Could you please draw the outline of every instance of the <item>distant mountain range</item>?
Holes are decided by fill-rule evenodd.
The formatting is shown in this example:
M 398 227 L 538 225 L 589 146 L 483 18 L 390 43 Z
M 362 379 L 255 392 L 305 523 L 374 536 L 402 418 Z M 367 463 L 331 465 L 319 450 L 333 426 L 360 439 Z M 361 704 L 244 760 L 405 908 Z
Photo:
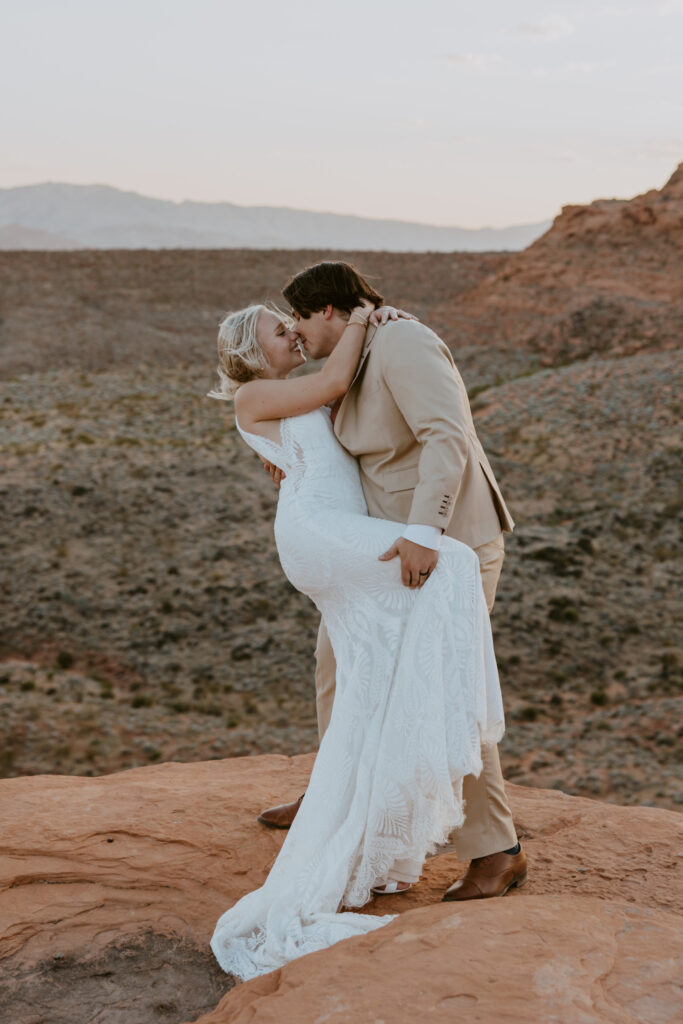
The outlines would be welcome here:
M 0 189 L 0 249 L 67 249 L 82 248 L 109 249 L 212 248 L 372 250 L 379 251 L 484 251 L 524 249 L 550 227 L 550 221 L 498 229 L 469 229 L 428 225 L 405 221 L 385 220 L 274 207 L 245 207 L 230 203 L 176 202 L 152 198 L 104 185 L 89 186 L 55 183 Z

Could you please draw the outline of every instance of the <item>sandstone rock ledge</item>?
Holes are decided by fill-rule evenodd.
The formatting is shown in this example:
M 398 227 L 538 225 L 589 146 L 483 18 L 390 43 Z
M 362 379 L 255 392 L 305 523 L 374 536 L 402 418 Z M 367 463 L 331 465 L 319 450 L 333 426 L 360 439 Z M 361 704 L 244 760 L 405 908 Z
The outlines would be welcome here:
M 266 830 L 254 820 L 259 808 L 303 791 L 313 757 L 266 756 L 193 764 L 165 764 L 92 779 L 56 775 L 0 781 L 0 1020 L 9 1024 L 175 1024 L 199 1020 L 203 1024 L 343 1024 L 407 1024 L 423 1017 L 431 1021 L 592 1024 L 596 1022 L 666 1024 L 682 1018 L 683 1008 L 675 986 L 683 948 L 679 911 L 683 896 L 677 858 L 681 816 L 665 810 L 607 805 L 559 793 L 508 786 L 516 821 L 530 859 L 530 882 L 502 899 L 458 906 L 440 903 L 441 893 L 463 869 L 450 850 L 428 861 L 421 884 L 406 895 L 377 900 L 370 912 L 401 914 L 392 924 L 370 935 L 345 941 L 249 983 L 237 985 L 214 964 L 207 945 L 219 913 L 263 881 L 285 834 Z

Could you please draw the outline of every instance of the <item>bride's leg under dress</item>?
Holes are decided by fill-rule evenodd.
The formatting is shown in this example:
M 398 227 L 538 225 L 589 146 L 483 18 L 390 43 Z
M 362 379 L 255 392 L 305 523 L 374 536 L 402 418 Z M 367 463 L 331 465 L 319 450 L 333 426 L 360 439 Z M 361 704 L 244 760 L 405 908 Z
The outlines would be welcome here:
M 315 674 L 316 686 L 316 701 L 320 742 L 329 726 L 336 686 L 336 662 L 331 642 L 323 619 L 321 618 L 316 648 L 316 670 Z M 386 880 L 414 884 L 419 880 L 423 865 L 421 861 L 404 858 L 395 861 L 389 870 L 386 879 L 378 880 L 378 884 L 383 884 Z
M 316 688 L 319 734 L 321 740 L 329 724 L 336 685 L 336 663 L 331 643 L 323 619 L 321 619 L 316 649 Z M 378 884 L 383 884 L 386 880 L 414 884 L 419 881 L 423 865 L 421 861 L 404 858 L 395 861 L 389 870 L 386 879 L 378 880 Z

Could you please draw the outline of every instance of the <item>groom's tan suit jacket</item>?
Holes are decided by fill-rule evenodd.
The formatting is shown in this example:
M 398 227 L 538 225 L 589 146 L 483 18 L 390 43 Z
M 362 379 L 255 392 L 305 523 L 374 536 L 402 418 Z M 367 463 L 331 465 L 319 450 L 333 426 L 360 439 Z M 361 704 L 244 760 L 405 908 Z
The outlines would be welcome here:
M 514 525 L 475 430 L 466 390 L 447 347 L 432 331 L 417 322 L 401 320 L 367 332 L 355 379 L 338 409 L 334 431 L 344 447 L 358 459 L 363 487 L 370 515 L 400 523 L 433 525 L 477 550 L 482 570 L 488 573 L 487 601 L 491 607 L 503 556 L 501 531 L 511 531 Z M 468 812 L 464 825 L 452 836 L 460 860 L 484 856 L 515 846 L 517 836 L 505 792 L 497 745 L 483 745 L 481 775 L 465 777 L 461 788 Z M 316 650 L 316 683 L 319 732 L 323 736 L 331 717 L 336 685 L 336 665 L 330 640 L 322 620 Z M 401 870 L 416 868 L 401 861 Z
M 356 375 L 338 410 L 334 430 L 341 443 L 359 461 L 362 484 L 370 515 L 400 523 L 432 525 L 473 548 L 492 541 L 503 531 L 512 531 L 514 524 L 475 429 L 466 389 L 447 346 L 433 331 L 416 321 L 398 320 L 377 328 L 368 328 Z

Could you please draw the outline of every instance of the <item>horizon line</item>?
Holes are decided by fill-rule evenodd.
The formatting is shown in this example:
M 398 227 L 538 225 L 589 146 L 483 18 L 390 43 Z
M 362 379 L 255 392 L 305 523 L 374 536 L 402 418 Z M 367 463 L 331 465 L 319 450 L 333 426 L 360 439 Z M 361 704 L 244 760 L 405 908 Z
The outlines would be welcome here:
M 185 204 L 208 206 L 230 206 L 246 210 L 284 210 L 296 213 L 306 213 L 366 221 L 372 223 L 380 222 L 419 227 L 440 231 L 484 232 L 511 231 L 516 229 L 539 227 L 553 222 L 559 212 L 537 221 L 519 222 L 496 227 L 488 225 L 477 227 L 465 227 L 458 225 L 442 225 L 421 221 L 409 220 L 393 217 L 374 217 L 362 214 L 342 213 L 330 210 L 321 210 L 268 203 L 252 204 L 242 204 L 227 200 L 207 200 L 185 199 L 179 200 L 163 198 L 133 189 L 123 188 L 103 182 L 79 183 L 64 181 L 45 180 L 37 182 L 18 185 L 0 186 L 0 192 L 4 192 L 55 185 L 79 189 L 105 188 L 120 193 L 178 206 Z

